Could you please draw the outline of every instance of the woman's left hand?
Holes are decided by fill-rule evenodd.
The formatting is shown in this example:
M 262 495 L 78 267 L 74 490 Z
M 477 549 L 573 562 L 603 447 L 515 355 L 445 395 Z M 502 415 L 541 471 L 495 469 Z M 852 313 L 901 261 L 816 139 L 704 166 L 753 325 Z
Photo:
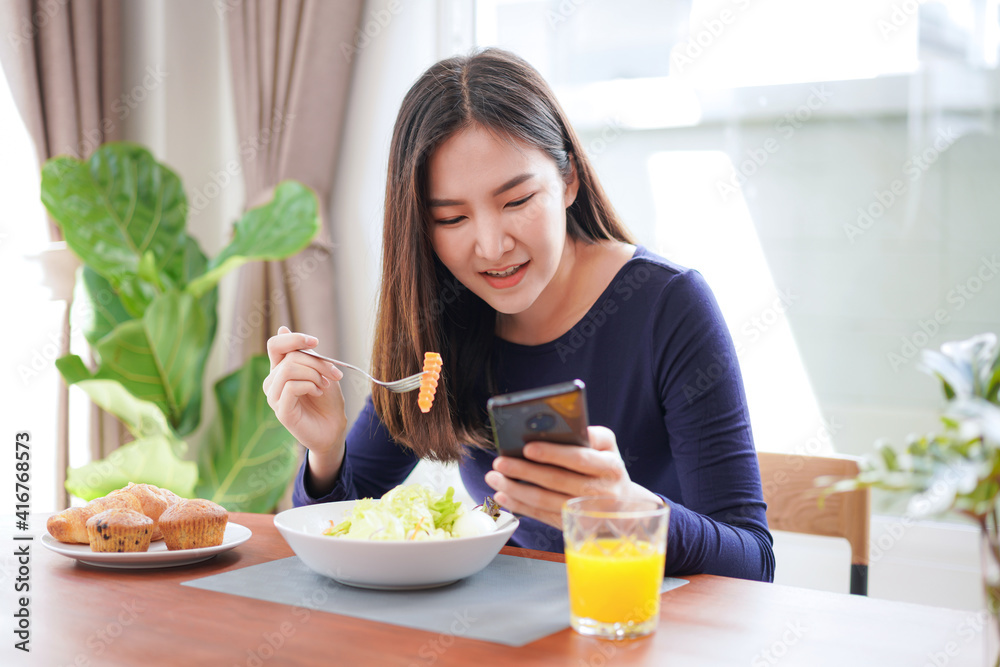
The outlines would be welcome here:
M 647 489 L 631 481 L 618 449 L 614 433 L 606 427 L 592 426 L 588 429 L 590 448 L 541 442 L 527 443 L 523 450 L 525 459 L 506 456 L 496 457 L 492 470 L 486 474 L 485 480 L 496 492 L 494 499 L 502 506 L 513 513 L 534 518 L 554 527 L 562 528 L 561 508 L 564 502 L 570 498 L 587 495 L 606 495 L 626 499 L 650 499 L 658 502 L 660 498 Z M 517 480 L 529 481 L 537 486 L 521 483 Z

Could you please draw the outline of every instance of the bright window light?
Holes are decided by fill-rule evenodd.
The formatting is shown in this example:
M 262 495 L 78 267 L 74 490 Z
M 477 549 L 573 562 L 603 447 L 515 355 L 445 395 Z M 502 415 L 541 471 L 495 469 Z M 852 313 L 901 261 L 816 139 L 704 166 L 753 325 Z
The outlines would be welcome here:
M 647 158 L 656 214 L 656 247 L 661 254 L 685 266 L 696 268 L 712 287 L 736 345 L 747 394 L 756 445 L 760 450 L 815 455 L 828 454 L 834 451 L 786 315 L 795 310 L 798 294 L 781 290 L 775 285 L 742 192 L 733 193 L 723 202 L 714 187 L 720 176 L 732 174 L 735 168 L 727 154 L 719 151 L 671 151 L 654 153 Z
M 45 249 L 49 242 L 44 209 L 40 201 L 40 175 L 34 146 L 17 110 L 5 77 L 0 69 L 0 143 L 4 148 L 0 168 L 0 180 L 4 185 L 3 204 L 6 212 L 0 219 L 0 281 L 4 286 L 4 324 L 0 335 L 3 351 L 3 381 L 0 385 L 0 405 L 4 405 L 3 416 L 4 433 L 9 437 L 18 432 L 29 431 L 31 435 L 31 510 L 37 512 L 54 511 L 55 507 L 55 460 L 57 388 L 62 381 L 53 364 L 60 351 L 61 319 L 65 304 L 51 301 L 49 291 L 42 286 L 40 265 L 30 258 Z M 0 491 L 7 497 L 14 497 L 13 477 L 9 474 L 0 484 Z
M 827 3 L 803 2 L 795 0 L 693 0 L 687 37 L 671 49 L 671 76 L 680 76 L 699 88 L 724 88 L 866 78 L 887 74 L 912 72 L 918 64 L 918 2 L 913 2 L 913 13 L 905 13 L 899 0 L 843 0 Z

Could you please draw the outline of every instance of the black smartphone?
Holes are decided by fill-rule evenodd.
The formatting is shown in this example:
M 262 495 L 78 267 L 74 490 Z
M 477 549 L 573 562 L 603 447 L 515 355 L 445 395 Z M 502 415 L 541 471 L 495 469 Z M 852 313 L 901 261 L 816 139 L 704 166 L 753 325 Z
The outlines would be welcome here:
M 579 446 L 589 446 L 587 428 L 589 424 L 584 381 L 577 380 L 495 396 L 488 400 L 487 407 L 498 454 L 523 458 L 522 448 L 527 442 L 542 441 Z

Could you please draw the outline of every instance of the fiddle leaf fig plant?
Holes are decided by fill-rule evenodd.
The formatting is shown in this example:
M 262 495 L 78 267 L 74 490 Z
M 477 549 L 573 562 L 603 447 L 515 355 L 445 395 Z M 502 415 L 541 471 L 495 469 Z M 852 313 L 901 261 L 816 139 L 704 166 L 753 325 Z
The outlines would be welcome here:
M 201 421 L 205 365 L 217 331 L 218 283 L 224 275 L 246 262 L 285 259 L 304 249 L 319 230 L 316 197 L 309 188 L 295 181 L 280 182 L 270 203 L 246 212 L 235 226 L 232 241 L 210 260 L 186 231 L 187 200 L 179 177 L 142 146 L 121 141 L 101 145 L 86 162 L 64 155 L 49 159 L 42 168 L 42 201 L 63 232 L 68 247 L 83 261 L 74 298 L 83 306 L 74 309 L 73 328 L 82 330 L 96 358 L 93 370 L 74 354 L 56 361 L 66 384 L 78 386 L 98 405 L 120 419 L 136 439 L 104 459 L 67 472 L 67 490 L 87 501 L 129 481 L 155 483 L 183 496 L 207 497 L 234 511 L 267 511 L 273 508 L 294 471 L 294 441 L 267 405 L 247 398 L 262 393 L 260 387 L 269 369 L 265 355 L 258 355 L 216 384 L 219 423 L 204 429 L 211 436 L 198 451 L 197 463 L 185 459 L 189 449 L 187 441 Z

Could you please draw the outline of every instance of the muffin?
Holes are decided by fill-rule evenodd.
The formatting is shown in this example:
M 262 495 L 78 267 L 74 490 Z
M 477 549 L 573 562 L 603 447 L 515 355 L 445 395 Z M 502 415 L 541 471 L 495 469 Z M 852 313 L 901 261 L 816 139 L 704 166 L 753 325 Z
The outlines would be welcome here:
M 159 526 L 168 550 L 190 549 L 220 545 L 223 540 L 228 519 L 228 513 L 226 509 L 211 501 L 203 499 L 182 499 L 168 508 L 159 516 Z
M 82 507 L 70 508 L 52 516 L 47 521 L 46 527 L 52 537 L 61 542 L 67 543 L 86 544 L 90 543 L 87 525 L 87 521 L 96 514 L 111 508 L 126 509 L 141 512 L 142 507 L 138 499 L 130 494 L 120 494 L 107 496 L 95 499 Z
M 171 505 L 179 501 L 180 497 L 167 489 L 163 489 L 151 484 L 137 484 L 129 482 L 127 486 L 112 492 L 109 497 L 125 494 L 133 496 L 139 501 L 142 513 L 153 520 L 153 525 L 151 541 L 163 540 L 163 535 L 159 528 L 158 521 L 163 512 Z
M 111 508 L 98 513 L 90 517 L 86 523 L 90 546 L 93 552 L 143 552 L 148 550 L 152 531 L 153 521 L 143 513 L 131 509 Z

